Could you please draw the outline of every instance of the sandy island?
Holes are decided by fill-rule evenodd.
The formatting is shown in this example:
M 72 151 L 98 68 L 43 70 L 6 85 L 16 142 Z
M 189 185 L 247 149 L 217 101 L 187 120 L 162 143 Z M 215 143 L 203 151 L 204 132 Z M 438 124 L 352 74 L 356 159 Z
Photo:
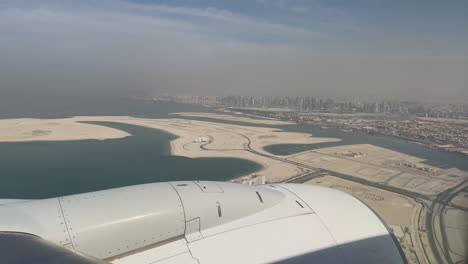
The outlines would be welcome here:
M 172 113 L 171 115 L 187 117 L 194 117 L 211 118 L 223 120 L 242 122 L 257 124 L 266 125 L 282 125 L 295 124 L 294 122 L 277 120 L 277 119 L 265 117 L 260 117 L 262 118 L 252 116 L 244 113 L 236 112 L 225 111 L 227 114 L 226 115 L 222 114 L 207 113 L 191 112 L 184 112 Z M 234 116 L 229 114 L 240 114 L 243 116 Z
M 194 158 L 205 157 L 228 157 L 246 159 L 262 164 L 263 169 L 257 173 L 265 176 L 267 182 L 277 182 L 306 173 L 306 169 L 256 154 L 251 151 L 267 154 L 263 149 L 264 146 L 277 143 L 316 143 L 338 141 L 338 139 L 328 138 L 312 137 L 308 134 L 300 133 L 282 132 L 277 129 L 262 127 L 253 127 L 180 119 L 148 119 L 120 116 L 94 116 L 92 117 L 75 117 L 63 119 L 12 119 L 0 120 L 0 142 L 29 141 L 47 141 L 93 139 L 108 139 L 125 137 L 130 135 L 120 130 L 103 126 L 81 123 L 79 121 L 107 121 L 118 122 L 160 129 L 178 136 L 176 140 L 171 141 L 171 154 L 174 155 Z M 211 116 L 215 118 L 219 116 Z
M 183 119 L 149 119 L 124 116 L 83 116 L 61 119 L 10 119 L 0 120 L 0 142 L 29 141 L 48 141 L 94 139 L 102 140 L 130 136 L 125 132 L 114 128 L 78 122 L 83 121 L 108 121 L 125 123 L 163 130 L 178 136 L 175 140 L 171 141 L 171 154 L 193 158 L 206 157 L 230 157 L 251 160 L 262 165 L 263 169 L 257 173 L 265 176 L 266 182 L 278 182 L 312 172 L 310 167 L 329 170 L 380 183 L 387 184 L 400 188 L 415 191 L 427 195 L 434 195 L 457 185 L 468 177 L 468 173 L 457 169 L 439 169 L 422 163 L 424 160 L 397 152 L 367 144 L 340 146 L 317 149 L 286 156 L 275 156 L 263 150 L 265 146 L 273 144 L 307 144 L 340 141 L 335 138 L 314 137 L 307 133 L 285 132 L 275 128 L 257 127 Z M 241 121 L 259 124 L 283 124 L 287 122 L 271 120 L 259 120 L 246 117 L 241 117 L 204 113 L 178 113 L 183 116 L 192 116 Z
M 103 140 L 105 139 L 120 138 L 131 135 L 121 130 L 103 126 L 89 124 L 79 123 L 79 118 L 53 119 L 37 119 L 24 118 L 20 119 L 6 119 L 0 120 L 0 142 L 40 141 L 62 141 L 71 140 L 92 139 Z
M 425 160 L 386 149 L 366 144 L 339 146 L 306 151 L 286 156 L 275 156 L 263 150 L 265 146 L 273 144 L 307 144 L 340 141 L 335 138 L 314 137 L 307 133 L 285 132 L 274 128 L 238 125 L 183 119 L 149 119 L 124 116 L 83 116 L 61 119 L 10 119 L 0 120 L 0 142 L 27 141 L 45 141 L 95 139 L 101 140 L 130 136 L 125 132 L 114 128 L 78 122 L 83 121 L 108 121 L 125 123 L 163 130 L 178 136 L 175 140 L 171 141 L 171 151 L 172 155 L 182 156 L 194 158 L 205 157 L 230 157 L 251 160 L 262 165 L 263 169 L 257 173 L 265 176 L 266 182 L 278 182 L 309 173 L 315 168 L 324 169 L 357 177 L 374 182 L 386 184 L 400 188 L 418 192 L 427 195 L 434 195 L 457 185 L 462 182 L 468 177 L 468 173 L 454 168 L 450 169 L 440 169 L 421 163 Z M 268 124 L 285 124 L 281 121 L 252 119 L 247 117 L 241 117 L 204 113 L 178 113 L 183 116 L 200 116 L 219 119 Z
M 95 139 L 100 140 L 127 137 L 128 133 L 113 128 L 78 122 L 83 121 L 103 121 L 118 122 L 160 129 L 179 136 L 171 142 L 171 155 L 184 156 L 193 158 L 204 157 L 231 157 L 251 160 L 264 166 L 257 174 L 264 175 L 267 182 L 280 182 L 289 179 L 307 178 L 315 173 L 319 173 L 307 182 L 342 190 L 360 198 L 380 214 L 395 232 L 410 263 L 429 263 L 432 257 L 424 253 L 428 240 L 424 222 L 425 210 L 420 203 L 409 197 L 350 181 L 337 178 L 337 174 L 346 175 L 383 186 L 390 186 L 432 197 L 448 189 L 463 185 L 468 189 L 468 172 L 455 168 L 443 169 L 424 164 L 422 159 L 368 144 L 362 144 L 339 146 L 316 149 L 285 156 L 276 156 L 264 151 L 263 147 L 272 144 L 305 144 L 340 141 L 335 138 L 314 137 L 309 134 L 301 133 L 284 132 L 275 128 L 246 126 L 182 119 L 148 119 L 119 116 L 77 117 L 62 119 L 12 119 L 0 120 L 0 142 L 29 141 L 45 141 Z M 289 123 L 276 120 L 250 118 L 206 113 L 178 113 L 182 117 L 204 117 L 267 125 L 280 125 Z M 463 207 L 467 206 L 465 191 L 453 198 L 453 204 Z M 320 170 L 326 170 L 330 175 L 320 174 Z

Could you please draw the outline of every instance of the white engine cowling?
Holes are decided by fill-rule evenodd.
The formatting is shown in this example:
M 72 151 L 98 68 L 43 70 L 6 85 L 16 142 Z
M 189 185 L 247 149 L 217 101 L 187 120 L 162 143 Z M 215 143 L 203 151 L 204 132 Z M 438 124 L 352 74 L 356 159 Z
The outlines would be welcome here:
M 284 184 L 250 186 L 223 182 L 189 181 L 147 184 L 41 200 L 0 202 L 0 231 L 19 232 L 35 235 L 61 246 L 101 259 L 119 263 L 219 263 L 405 263 L 404 257 L 384 224 L 365 204 L 348 194 L 328 188 L 308 185 Z

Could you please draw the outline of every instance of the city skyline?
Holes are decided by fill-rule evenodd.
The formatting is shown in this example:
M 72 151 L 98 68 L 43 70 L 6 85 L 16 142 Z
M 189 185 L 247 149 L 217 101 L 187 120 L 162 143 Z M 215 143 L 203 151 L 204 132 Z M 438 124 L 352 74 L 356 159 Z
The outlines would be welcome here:
M 152 96 L 153 100 L 167 100 L 192 104 L 198 104 L 212 106 L 231 107 L 266 108 L 282 108 L 302 112 L 347 113 L 374 113 L 416 115 L 424 115 L 427 117 L 444 118 L 465 119 L 468 117 L 468 105 L 464 103 L 430 102 L 388 99 L 383 98 L 377 99 L 372 99 L 352 97 L 347 98 L 307 96 L 236 96 L 232 95 L 223 97 L 209 96 L 189 96 L 164 95 L 160 96 Z

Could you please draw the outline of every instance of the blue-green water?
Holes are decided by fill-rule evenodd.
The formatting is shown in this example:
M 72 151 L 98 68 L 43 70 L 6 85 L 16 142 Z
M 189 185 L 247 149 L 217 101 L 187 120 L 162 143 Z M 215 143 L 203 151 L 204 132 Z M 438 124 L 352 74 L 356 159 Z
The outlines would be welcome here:
M 310 124 L 274 125 L 257 124 L 244 122 L 214 119 L 215 118 L 191 117 L 189 119 L 212 122 L 219 122 L 228 124 L 259 127 L 269 127 L 278 129 L 278 131 L 307 133 L 317 137 L 327 137 L 340 139 L 340 142 L 333 142 L 313 144 L 277 144 L 266 146 L 264 149 L 268 152 L 275 155 L 288 155 L 310 150 L 327 147 L 357 144 L 369 144 L 399 152 L 425 160 L 423 163 L 443 169 L 453 168 L 457 168 L 461 170 L 468 171 L 468 157 L 461 154 L 446 152 L 441 150 L 433 149 L 395 137 L 379 135 L 372 135 L 360 132 L 345 132 L 334 128 L 324 129 L 320 129 L 321 126 Z
M 48 141 L 0 143 L 0 198 L 19 198 L 23 199 L 52 197 L 152 182 L 183 180 L 216 180 L 221 181 L 231 179 L 261 169 L 261 165 L 247 160 L 232 158 L 199 158 L 195 159 L 177 156 L 170 156 L 170 141 L 177 138 L 173 135 L 160 130 L 144 127 L 112 122 L 87 122 L 93 124 L 111 127 L 128 132 L 133 136 L 118 139 L 100 140 Z
M 175 180 L 225 180 L 257 171 L 261 165 L 246 160 L 229 158 L 204 158 L 194 159 L 170 156 L 170 141 L 176 137 L 166 132 L 149 128 L 118 123 L 104 122 L 93 122 L 97 124 L 112 127 L 129 132 L 133 136 L 125 138 L 100 141 L 96 140 L 0 143 L 0 198 L 41 198 L 78 193 L 144 183 Z M 334 129 L 320 130 L 318 126 L 303 124 L 298 125 L 267 126 L 283 131 L 311 133 L 313 136 L 339 138 L 340 142 L 313 144 L 283 144 L 267 146 L 266 150 L 274 154 L 285 155 L 322 147 L 356 144 L 370 144 L 400 152 L 426 160 L 427 164 L 442 168 L 458 168 L 468 172 L 468 158 L 458 154 L 431 149 L 393 137 L 370 135 L 362 133 L 344 132 Z M 172 112 L 214 112 L 211 108 L 173 103 L 147 100 L 129 100 L 119 99 L 103 105 L 101 101 L 71 104 L 65 101 L 62 105 L 36 104 L 35 101 L 17 108 L 0 106 L 0 118 L 34 117 L 39 118 L 56 118 L 74 115 L 127 115 L 152 118 L 163 118 L 182 117 L 167 115 Z M 264 126 L 266 125 L 198 117 L 189 119 L 250 126 Z

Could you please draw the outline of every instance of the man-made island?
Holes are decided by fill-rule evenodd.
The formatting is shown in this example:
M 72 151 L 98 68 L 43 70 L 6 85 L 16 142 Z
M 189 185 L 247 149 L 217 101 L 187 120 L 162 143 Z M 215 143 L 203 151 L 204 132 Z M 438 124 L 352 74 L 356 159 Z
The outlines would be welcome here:
M 119 116 L 74 117 L 63 119 L 10 119 L 0 120 L 0 142 L 31 141 L 58 141 L 88 139 L 96 139 L 101 140 L 126 137 L 131 135 L 118 129 L 80 122 L 103 121 L 118 122 L 163 130 L 178 136 L 171 143 L 171 155 L 194 158 L 211 157 L 232 157 L 250 160 L 262 164 L 262 170 L 232 180 L 239 181 L 254 176 L 263 178 L 266 183 L 279 182 L 291 182 L 322 185 L 348 192 L 363 201 L 376 211 L 389 224 L 400 243 L 410 263 L 426 263 L 437 262 L 442 254 L 449 248 L 453 259 L 466 257 L 463 250 L 464 238 L 468 228 L 459 221 L 468 217 L 466 199 L 468 172 L 455 168 L 439 168 L 425 164 L 423 159 L 368 144 L 340 145 L 309 150 L 287 155 L 274 155 L 263 148 L 273 144 L 311 144 L 341 141 L 335 138 L 316 137 L 306 133 L 288 132 L 266 126 L 288 124 L 278 120 L 267 120 L 229 115 L 202 113 L 177 113 L 180 118 L 162 119 L 154 119 Z M 220 120 L 220 122 L 213 122 L 184 119 L 182 117 L 202 117 Z M 242 122 L 243 125 L 222 123 L 222 120 Z

